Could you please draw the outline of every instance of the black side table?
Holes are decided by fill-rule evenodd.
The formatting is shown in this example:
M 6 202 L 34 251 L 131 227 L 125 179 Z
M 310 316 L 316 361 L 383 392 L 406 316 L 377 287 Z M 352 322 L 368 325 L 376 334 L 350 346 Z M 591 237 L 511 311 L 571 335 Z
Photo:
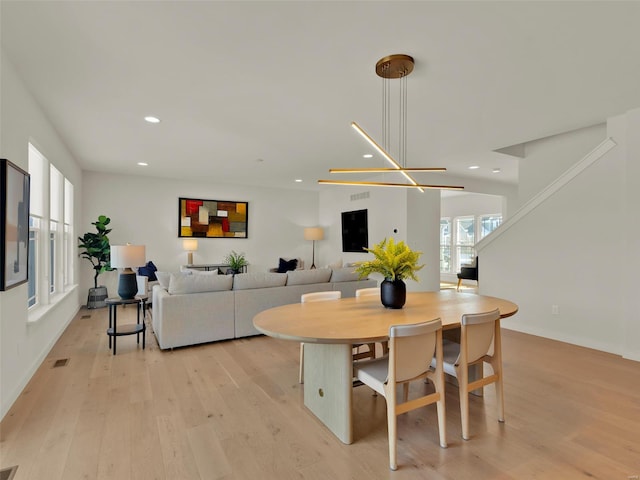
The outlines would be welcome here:
M 109 309 L 109 328 L 106 330 L 109 337 L 109 348 L 111 348 L 113 338 L 113 354 L 116 355 L 116 342 L 117 336 L 137 334 L 137 344 L 140 344 L 140 333 L 142 333 L 142 348 L 145 349 L 145 338 L 146 328 L 145 324 L 147 296 L 137 296 L 132 299 L 123 299 L 118 297 L 108 298 L 105 301 Z M 135 304 L 137 309 L 137 323 L 117 326 L 117 305 L 127 305 L 129 304 Z M 140 316 L 142 311 L 142 323 Z

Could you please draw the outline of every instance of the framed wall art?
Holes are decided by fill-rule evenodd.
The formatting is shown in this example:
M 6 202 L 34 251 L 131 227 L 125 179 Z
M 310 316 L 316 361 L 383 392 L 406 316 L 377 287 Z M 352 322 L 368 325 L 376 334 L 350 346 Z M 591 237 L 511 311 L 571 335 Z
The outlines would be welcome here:
M 0 159 L 0 183 L 2 187 L 0 202 L 0 291 L 4 291 L 24 283 L 28 280 L 29 215 L 30 175 L 6 159 Z
M 179 202 L 178 236 L 189 238 L 248 238 L 248 202 L 241 202 L 221 200 L 211 200 L 187 198 L 180 197 Z

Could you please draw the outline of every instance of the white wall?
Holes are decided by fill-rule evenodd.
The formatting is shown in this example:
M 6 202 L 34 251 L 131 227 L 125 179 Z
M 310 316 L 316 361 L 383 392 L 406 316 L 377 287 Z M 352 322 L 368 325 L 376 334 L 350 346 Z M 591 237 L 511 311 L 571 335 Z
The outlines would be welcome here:
M 182 248 L 182 239 L 178 237 L 178 201 L 179 197 L 249 202 L 248 213 L 248 239 L 198 239 L 198 248 L 193 257 L 194 263 L 221 263 L 231 250 L 245 253 L 250 264 L 247 270 L 261 272 L 278 266 L 279 257 L 302 257 L 306 266 L 311 266 L 312 244 L 303 239 L 303 228 L 318 225 L 318 192 L 210 184 L 155 178 L 85 172 L 83 177 L 85 210 L 79 232 L 95 231 L 91 223 L 101 214 L 110 217 L 112 231 L 109 236 L 111 245 L 129 243 L 146 245 L 146 260 L 152 260 L 159 270 L 175 271 L 187 262 L 187 253 Z M 88 260 L 81 260 L 82 277 L 81 290 L 86 296 L 87 289 L 93 286 L 93 271 Z M 106 285 L 111 296 L 117 294 L 117 272 L 110 272 L 100 275 L 98 283 Z M 316 251 L 316 266 L 326 262 Z
M 519 161 L 518 208 L 523 205 L 530 199 L 579 160 L 604 138 L 606 134 L 606 124 L 602 123 L 597 125 L 525 143 L 525 158 Z
M 638 266 L 637 227 L 628 228 L 629 221 L 637 216 L 638 194 L 627 192 L 630 184 L 638 191 L 637 159 L 640 152 L 637 141 L 633 139 L 635 151 L 630 151 L 627 139 L 635 137 L 626 130 L 631 127 L 636 138 L 640 129 L 639 114 L 628 115 L 609 121 L 609 134 L 618 145 L 555 193 L 481 249 L 480 293 L 507 298 L 519 304 L 519 314 L 502 322 L 504 327 L 618 354 L 640 360 L 640 333 L 633 294 L 619 279 L 630 265 Z M 567 152 L 584 150 L 584 132 L 576 132 L 536 142 L 536 155 L 540 158 L 559 158 Z M 606 138 L 603 134 L 586 149 L 585 154 Z M 634 179 L 628 179 L 630 170 L 636 175 Z M 551 313 L 555 304 L 558 314 Z
M 78 290 L 74 289 L 51 308 L 42 309 L 38 321 L 29 323 L 27 312 L 27 283 L 0 293 L 0 417 L 4 416 L 64 330 L 79 308 Z M 5 157 L 28 172 L 28 143 L 32 142 L 63 175 L 73 183 L 75 198 L 75 218 L 79 220 L 81 213 L 79 198 L 82 190 L 80 169 L 72 156 L 25 87 L 3 51 L 0 58 L 1 107 L 0 112 L 0 157 Z
M 320 193 L 320 223 L 325 229 L 325 240 L 316 243 L 320 258 L 320 262 L 316 261 L 316 265 L 324 265 L 342 259 L 343 263 L 348 263 L 366 260 L 372 256 L 368 253 L 342 252 L 341 219 L 341 212 L 368 209 L 368 243 L 370 248 L 385 238 L 392 237 L 396 240 L 406 240 L 407 236 L 406 217 L 406 191 L 399 189 L 390 189 L 370 187 L 355 187 L 337 186 L 328 188 Z M 368 195 L 368 198 L 351 198 L 352 195 Z
M 439 236 L 440 198 L 439 192 L 429 191 L 423 193 L 401 189 L 366 187 L 331 187 L 320 195 L 320 220 L 326 231 L 326 241 L 320 242 L 321 254 L 328 264 L 341 258 L 346 263 L 366 260 L 373 257 L 369 253 L 342 252 L 341 227 L 341 212 L 368 209 L 369 248 L 386 238 L 392 237 L 397 241 L 404 240 L 412 249 L 424 252 L 420 260 L 426 265 L 418 274 L 419 282 L 406 280 L 408 291 L 418 291 L 437 290 L 439 286 Z M 368 198 L 351 199 L 351 195 L 368 193 Z M 380 282 L 383 277 L 375 276 L 371 276 Z

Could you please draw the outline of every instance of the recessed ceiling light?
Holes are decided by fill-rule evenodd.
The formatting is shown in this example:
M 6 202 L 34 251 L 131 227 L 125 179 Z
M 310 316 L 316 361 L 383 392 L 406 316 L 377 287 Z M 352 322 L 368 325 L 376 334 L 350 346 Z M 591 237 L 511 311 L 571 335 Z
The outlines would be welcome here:
M 144 117 L 144 120 L 150 123 L 160 123 L 160 119 L 156 117 L 152 116 L 148 116 Z
M 295 179 L 295 182 L 297 183 L 301 183 L 304 181 L 301 179 Z
M 148 163 L 144 162 L 137 162 L 137 165 L 142 166 L 148 166 Z
M 371 154 L 365 154 L 364 153 L 363 158 L 371 158 L 374 156 Z
M 500 173 L 501 171 L 501 169 L 499 168 L 493 168 L 492 173 Z
M 475 170 L 475 169 L 479 169 L 480 167 L 477 165 L 471 165 L 473 166 L 469 166 L 468 169 Z

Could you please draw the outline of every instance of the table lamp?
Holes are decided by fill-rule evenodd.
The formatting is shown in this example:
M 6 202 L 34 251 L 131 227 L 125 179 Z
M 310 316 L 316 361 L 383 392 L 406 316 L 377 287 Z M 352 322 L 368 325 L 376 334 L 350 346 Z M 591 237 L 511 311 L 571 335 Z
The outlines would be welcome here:
M 197 250 L 198 248 L 198 243 L 197 239 L 184 239 L 183 242 L 183 250 L 187 251 L 188 253 L 188 258 L 187 265 L 193 265 L 193 252 Z
M 118 294 L 122 299 L 130 299 L 134 298 L 138 290 L 137 285 L 136 274 L 131 268 L 144 265 L 146 261 L 145 250 L 145 246 L 141 245 L 134 245 L 129 244 L 125 245 L 112 245 L 110 252 L 110 264 L 112 268 L 119 268 L 124 269 L 119 273 Z
M 310 240 L 313 242 L 312 251 L 312 264 L 310 269 L 316 269 L 315 262 L 315 240 L 322 240 L 324 237 L 323 227 L 308 227 L 304 229 L 304 240 Z

